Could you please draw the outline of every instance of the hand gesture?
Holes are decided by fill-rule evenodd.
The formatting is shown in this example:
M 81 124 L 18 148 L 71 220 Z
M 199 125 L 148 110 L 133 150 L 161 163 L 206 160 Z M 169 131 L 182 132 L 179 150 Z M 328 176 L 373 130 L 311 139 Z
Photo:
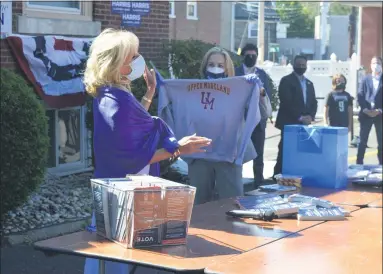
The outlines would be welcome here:
M 364 113 L 370 117 L 372 118 L 377 116 L 379 113 L 380 112 L 376 110 L 364 109 L 363 112 Z
M 371 115 L 369 116 L 374 117 L 375 117 L 381 113 L 377 110 L 375 109 L 373 110 L 371 110 Z
M 259 78 L 255 73 L 251 73 L 253 74 L 249 74 L 244 76 L 247 82 L 251 84 L 257 84 L 261 87 L 263 87 L 263 83 L 262 82 Z
M 207 138 L 198 136 L 195 134 L 191 136 L 187 136 L 178 141 L 178 142 L 180 146 L 179 151 L 180 149 L 181 154 L 191 154 L 195 153 L 206 152 L 205 148 L 204 150 L 203 148 L 211 144 L 211 140 Z
M 302 119 L 302 123 L 305 125 L 310 125 L 312 123 L 312 119 L 310 115 L 306 115 L 308 116 L 303 116 Z
M 153 69 L 149 70 L 147 66 L 145 66 L 145 70 L 143 75 L 146 83 L 147 88 L 149 92 L 154 93 L 157 84 L 156 79 L 156 75 L 154 70 Z

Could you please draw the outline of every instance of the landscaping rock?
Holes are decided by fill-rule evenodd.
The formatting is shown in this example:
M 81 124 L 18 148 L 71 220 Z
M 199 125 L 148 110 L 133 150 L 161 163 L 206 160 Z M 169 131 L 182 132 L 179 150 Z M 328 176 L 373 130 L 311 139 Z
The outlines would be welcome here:
M 8 215 L 5 219 L 2 227 L 4 235 L 16 233 L 21 233 L 28 230 L 52 225 L 65 222 L 84 219 L 88 219 L 91 215 L 92 200 L 90 183 L 91 173 L 85 173 L 81 174 L 64 177 L 59 177 L 48 174 L 45 179 L 36 192 L 31 195 L 29 200 L 23 205 L 8 213 Z
M 59 177 L 48 174 L 45 179 L 36 192 L 32 194 L 27 202 L 23 205 L 8 213 L 2 226 L 4 235 L 18 233 L 22 233 L 26 231 L 62 223 L 71 222 L 90 218 L 92 210 L 92 201 L 90 179 L 93 173 L 84 173 L 77 175 L 73 175 L 65 177 Z M 189 184 L 189 180 L 187 174 L 187 165 L 182 159 L 178 159 L 177 161 L 167 168 L 167 172 L 161 175 L 163 178 L 185 184 Z

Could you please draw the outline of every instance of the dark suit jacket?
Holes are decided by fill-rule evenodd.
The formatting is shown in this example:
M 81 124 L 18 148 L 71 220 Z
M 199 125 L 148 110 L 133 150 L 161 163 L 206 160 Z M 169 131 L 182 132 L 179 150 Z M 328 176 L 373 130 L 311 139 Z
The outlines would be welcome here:
M 317 109 L 317 99 L 316 99 L 314 86 L 312 82 L 306 78 L 306 104 L 304 104 L 303 93 L 301 85 L 297 76 L 294 72 L 282 78 L 279 85 L 278 92 L 280 103 L 279 109 L 276 121 L 276 128 L 283 130 L 285 125 L 297 124 L 301 124 L 299 118 L 304 115 L 310 115 L 314 121 L 316 115 Z
M 255 73 L 259 78 L 262 82 L 264 86 L 265 91 L 271 101 L 271 90 L 269 84 L 268 78 L 266 72 L 262 69 L 257 67 L 256 66 Z M 245 75 L 244 68 L 242 64 L 241 65 L 235 68 L 235 75 L 237 76 L 241 76 Z M 264 130 L 266 127 L 267 123 L 267 119 L 262 119 L 257 127 L 260 127 Z
M 266 72 L 262 69 L 257 67 L 256 66 L 255 73 L 259 78 L 262 82 L 265 90 L 270 99 L 271 99 L 271 91 L 269 85 L 269 83 Z M 241 76 L 245 75 L 244 69 L 243 65 L 241 65 L 235 68 L 235 76 Z
M 370 74 L 365 76 L 360 87 L 358 91 L 358 95 L 357 95 L 359 106 L 360 106 L 359 119 L 363 120 L 364 119 L 373 119 L 367 115 L 362 111 L 365 109 L 372 109 L 371 107 L 371 103 L 367 100 L 373 93 L 373 84 L 372 75 Z M 374 109 L 383 109 L 382 86 L 382 77 L 381 75 L 380 79 L 377 93 L 375 97 L 375 104 Z

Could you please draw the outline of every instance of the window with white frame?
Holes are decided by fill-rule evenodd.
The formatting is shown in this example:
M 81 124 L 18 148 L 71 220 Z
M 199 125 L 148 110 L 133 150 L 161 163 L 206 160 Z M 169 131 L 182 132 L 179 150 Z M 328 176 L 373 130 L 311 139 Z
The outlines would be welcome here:
M 169 1 L 169 18 L 174 18 L 176 17 L 175 12 L 175 1 L 173 0 L 174 1 Z
M 187 13 L 186 15 L 187 19 L 197 20 L 197 2 L 195 1 L 187 1 L 186 12 Z
M 258 36 L 258 27 L 257 22 L 249 22 L 248 25 L 248 38 L 257 38 Z
M 87 147 L 87 130 L 85 124 L 85 107 L 72 107 L 74 108 L 58 109 L 47 109 L 46 114 L 48 118 L 48 133 L 50 140 L 50 145 L 48 157 L 48 163 L 47 167 L 52 170 L 59 172 L 67 172 L 76 171 L 87 168 L 88 158 Z
M 257 10 L 258 6 L 258 2 L 248 1 L 247 0 L 246 5 L 247 11 L 252 12 L 258 11 Z
M 23 1 L 23 14 L 32 17 L 44 18 L 55 19 L 68 19 L 77 20 L 92 21 L 92 1 Z

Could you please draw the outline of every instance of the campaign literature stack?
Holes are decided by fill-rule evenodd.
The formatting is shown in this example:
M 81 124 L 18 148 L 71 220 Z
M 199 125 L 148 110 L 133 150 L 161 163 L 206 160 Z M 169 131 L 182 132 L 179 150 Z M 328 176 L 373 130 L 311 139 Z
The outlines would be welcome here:
M 135 248 L 155 246 L 177 245 L 186 244 L 187 233 L 192 211 L 196 188 L 155 177 L 144 175 L 129 175 L 125 178 L 117 179 L 92 179 L 91 181 L 95 214 L 97 233 L 102 236 L 119 244 L 127 248 Z
M 255 196 L 237 197 L 236 203 L 242 211 L 248 211 L 252 212 L 256 210 L 261 211 L 271 211 L 279 218 L 296 218 L 300 221 L 322 221 L 343 220 L 351 216 L 349 212 L 343 208 L 334 204 L 331 202 L 323 199 L 297 194 L 291 194 L 288 198 L 284 198 L 274 193 L 272 194 L 267 194 Z

